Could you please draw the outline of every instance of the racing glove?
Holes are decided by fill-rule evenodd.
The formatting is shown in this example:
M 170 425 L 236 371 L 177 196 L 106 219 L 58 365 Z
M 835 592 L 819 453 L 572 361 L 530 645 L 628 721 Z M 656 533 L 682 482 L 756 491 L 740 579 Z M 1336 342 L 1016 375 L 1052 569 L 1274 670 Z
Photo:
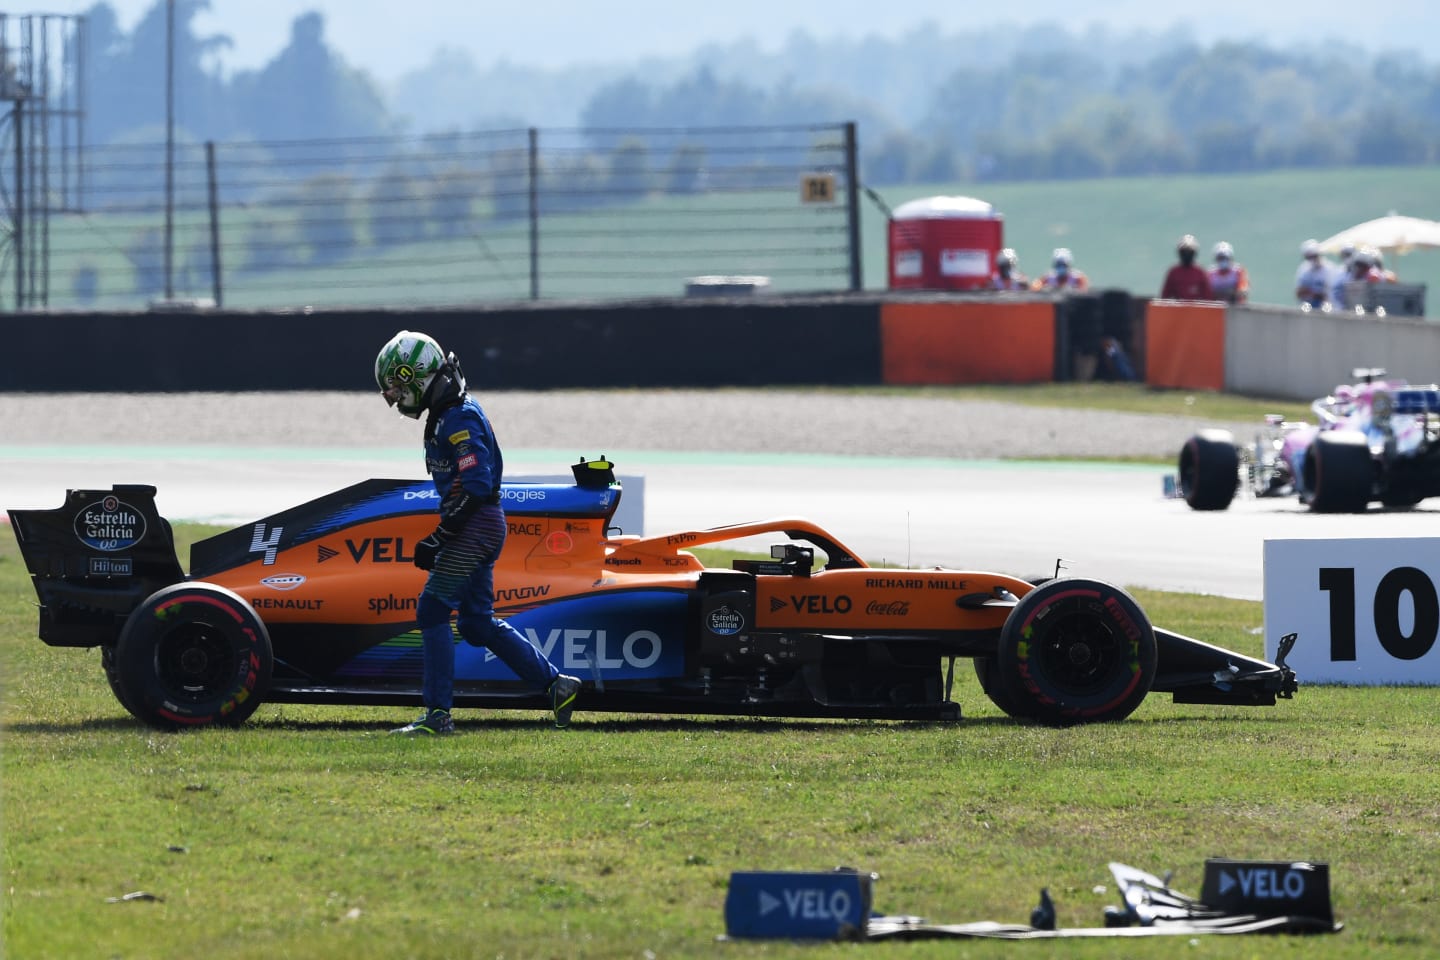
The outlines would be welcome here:
M 413 559 L 414 564 L 422 570 L 429 571 L 434 567 L 438 554 L 445 544 L 453 537 L 454 533 L 441 526 L 421 540 L 415 545 Z
M 469 518 L 481 505 L 482 499 L 467 491 L 463 492 L 444 508 L 439 524 L 434 532 L 417 543 L 414 556 L 414 564 L 422 570 L 429 570 L 433 568 L 436 557 L 445 544 L 461 531 Z

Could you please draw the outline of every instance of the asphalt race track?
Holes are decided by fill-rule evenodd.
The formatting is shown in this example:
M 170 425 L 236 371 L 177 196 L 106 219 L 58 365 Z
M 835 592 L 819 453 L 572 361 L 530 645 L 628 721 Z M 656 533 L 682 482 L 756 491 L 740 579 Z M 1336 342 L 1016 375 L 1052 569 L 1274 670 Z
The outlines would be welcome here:
M 1162 493 L 1163 467 L 1117 464 L 748 453 L 611 452 L 620 474 L 644 477 L 644 532 L 649 535 L 785 516 L 802 516 L 817 522 L 870 563 L 911 567 L 939 566 L 996 570 L 1022 576 L 1052 575 L 1058 562 L 1066 572 L 1133 586 L 1261 599 L 1263 542 L 1270 538 L 1417 537 L 1440 531 L 1440 501 L 1407 511 L 1372 509 L 1364 515 L 1313 515 L 1293 500 L 1239 500 L 1225 513 L 1197 513 Z M 59 506 L 66 488 L 145 482 L 157 486 L 160 511 L 172 520 L 194 520 L 239 525 L 367 477 L 421 477 L 414 450 L 398 448 L 362 451 L 267 448 L 70 448 L 5 446 L 0 461 L 0 508 Z M 507 450 L 507 475 L 563 473 L 573 454 L 520 448 Z M 751 541 L 742 546 L 763 553 L 768 544 Z

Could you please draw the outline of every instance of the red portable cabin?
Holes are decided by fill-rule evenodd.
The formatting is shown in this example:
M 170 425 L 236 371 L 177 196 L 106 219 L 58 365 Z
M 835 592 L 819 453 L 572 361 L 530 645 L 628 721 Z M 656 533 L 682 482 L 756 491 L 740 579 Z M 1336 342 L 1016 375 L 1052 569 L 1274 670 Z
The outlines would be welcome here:
M 988 288 L 998 251 L 1002 248 L 1002 216 L 988 203 L 971 197 L 938 196 L 911 200 L 895 209 L 889 223 L 889 285 L 891 289 L 971 290 Z

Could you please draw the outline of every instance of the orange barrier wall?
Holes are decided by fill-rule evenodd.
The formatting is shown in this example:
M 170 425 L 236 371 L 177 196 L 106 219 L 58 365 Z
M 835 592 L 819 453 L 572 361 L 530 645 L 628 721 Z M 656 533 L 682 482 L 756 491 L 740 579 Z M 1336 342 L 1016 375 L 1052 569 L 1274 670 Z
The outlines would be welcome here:
M 1052 381 L 1054 373 L 1055 333 L 1055 308 L 1051 302 L 946 302 L 883 303 L 880 312 L 881 378 L 887 384 L 928 385 L 976 383 L 1032 383 Z
M 1180 301 L 1151 301 L 1145 309 L 1145 379 L 1150 386 L 1223 391 L 1225 384 L 1225 327 L 1226 309 L 1223 304 Z

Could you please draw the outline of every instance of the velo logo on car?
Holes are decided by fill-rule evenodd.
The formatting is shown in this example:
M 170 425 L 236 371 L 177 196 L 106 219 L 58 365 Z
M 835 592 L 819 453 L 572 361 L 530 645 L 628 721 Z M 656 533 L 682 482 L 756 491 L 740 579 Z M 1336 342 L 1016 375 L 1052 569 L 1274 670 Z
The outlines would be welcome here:
M 583 596 L 541 604 L 506 616 L 507 622 L 528 637 L 547 659 L 563 671 L 584 677 L 602 677 L 608 680 L 669 678 L 685 675 L 685 640 L 689 615 L 688 599 L 684 591 L 627 591 L 624 596 Z M 501 680 L 513 678 L 513 673 L 487 649 L 461 643 L 456 648 L 456 680 Z
M 107 495 L 102 499 L 86 506 L 77 513 L 74 522 L 74 529 L 77 536 L 86 546 L 106 552 L 112 552 L 128 549 L 134 546 L 144 537 L 147 528 L 144 517 L 138 509 L 122 501 L 114 495 Z

